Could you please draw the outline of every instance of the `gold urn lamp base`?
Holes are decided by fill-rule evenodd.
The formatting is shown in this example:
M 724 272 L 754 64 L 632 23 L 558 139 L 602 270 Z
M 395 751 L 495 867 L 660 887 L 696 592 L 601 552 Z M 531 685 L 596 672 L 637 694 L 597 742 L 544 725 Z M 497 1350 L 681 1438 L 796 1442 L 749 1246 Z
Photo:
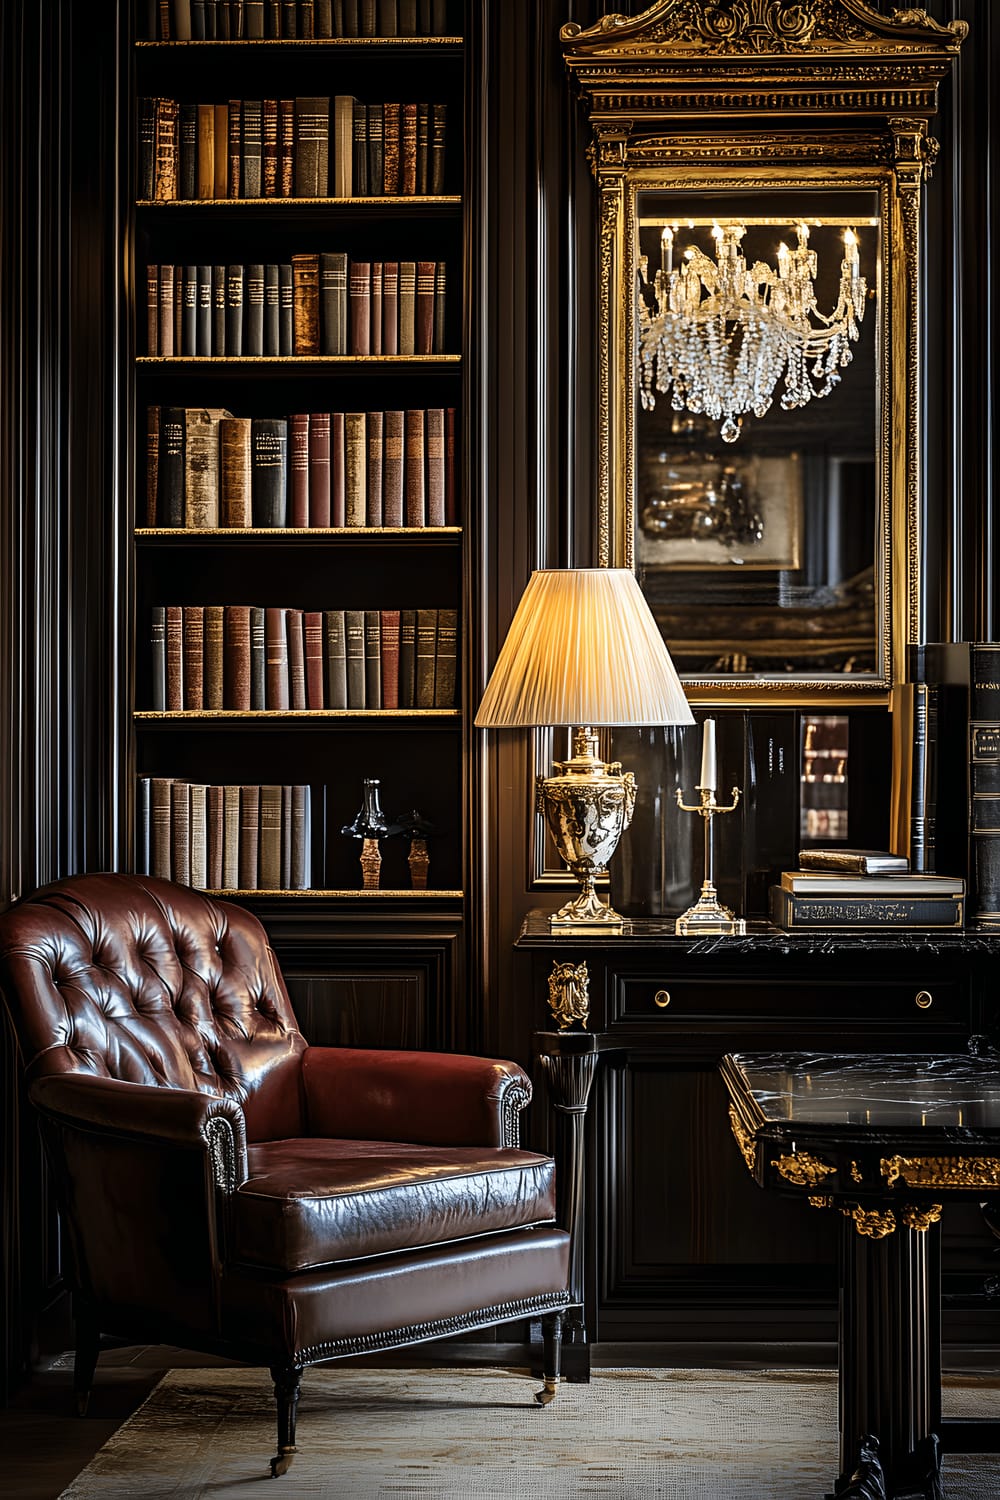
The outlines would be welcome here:
M 537 781 L 537 807 L 542 812 L 558 853 L 580 881 L 581 892 L 549 918 L 552 931 L 620 930 L 624 919 L 596 893 L 595 877 L 604 872 L 621 836 L 631 821 L 635 803 L 635 781 L 632 772 L 622 773 L 620 762 L 604 763 L 597 754 L 597 734 L 588 726 L 574 730 L 572 759 L 555 763 L 555 775 Z

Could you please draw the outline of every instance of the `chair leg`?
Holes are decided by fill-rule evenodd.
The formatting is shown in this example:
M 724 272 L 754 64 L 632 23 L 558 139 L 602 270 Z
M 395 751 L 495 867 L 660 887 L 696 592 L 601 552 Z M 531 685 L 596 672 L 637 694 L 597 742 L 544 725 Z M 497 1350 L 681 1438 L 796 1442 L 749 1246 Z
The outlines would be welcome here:
M 272 1367 L 270 1372 L 274 1385 L 274 1392 L 277 1405 L 277 1455 L 270 1460 L 271 1478 L 286 1473 L 296 1452 L 295 1439 L 297 1407 L 303 1371 L 303 1366 L 290 1365 Z
M 535 1400 L 541 1405 L 547 1405 L 555 1399 L 559 1383 L 563 1319 L 563 1313 L 559 1311 L 545 1315 L 542 1320 L 543 1354 L 543 1389 L 535 1394 Z
M 96 1317 L 88 1307 L 76 1307 L 75 1312 L 75 1332 L 76 1342 L 74 1364 L 74 1391 L 77 1414 L 81 1417 L 86 1417 L 99 1351 L 100 1333 Z

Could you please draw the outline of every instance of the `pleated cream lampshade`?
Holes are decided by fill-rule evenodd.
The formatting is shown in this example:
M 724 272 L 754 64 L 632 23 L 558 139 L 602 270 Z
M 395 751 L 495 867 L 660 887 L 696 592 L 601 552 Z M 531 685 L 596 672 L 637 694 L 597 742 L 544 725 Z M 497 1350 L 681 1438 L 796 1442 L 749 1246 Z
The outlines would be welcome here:
M 628 569 L 594 568 L 533 571 L 516 612 L 475 718 L 477 727 L 675 725 L 692 724 L 694 719 L 668 651 L 634 574 Z

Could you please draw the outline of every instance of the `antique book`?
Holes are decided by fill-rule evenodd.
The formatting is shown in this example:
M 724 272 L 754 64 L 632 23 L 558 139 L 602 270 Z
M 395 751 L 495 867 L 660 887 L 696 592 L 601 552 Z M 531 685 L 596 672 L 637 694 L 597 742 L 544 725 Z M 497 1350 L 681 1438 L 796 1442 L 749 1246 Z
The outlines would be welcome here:
M 308 785 L 294 784 L 291 788 L 291 865 L 289 879 L 289 888 L 299 890 L 309 889 L 312 883 L 311 870 L 311 789 Z
M 400 141 L 401 107 L 398 102 L 384 102 L 382 107 L 383 125 L 383 191 L 385 195 L 394 196 L 399 194 Z
M 434 609 L 417 609 L 416 625 L 415 708 L 431 708 L 435 706 L 435 673 L 437 646 L 438 611 Z
M 352 709 L 362 709 L 366 708 L 365 639 L 365 621 L 364 612 L 360 610 L 344 609 L 346 656 L 347 688 L 347 708 Z
M 363 37 L 371 37 L 376 35 L 376 0 L 358 0 L 358 19 L 359 23 L 358 34 Z
M 445 526 L 446 522 L 445 505 L 445 447 L 444 410 L 440 408 L 429 408 L 426 412 L 425 445 L 426 467 L 426 525 L 433 527 Z
M 433 354 L 433 314 L 435 314 L 435 273 L 438 266 L 435 261 L 417 261 L 417 303 L 414 320 L 414 354 Z
M 250 607 L 245 605 L 225 605 L 223 611 L 223 707 L 228 710 L 247 711 L 251 710 L 251 658 L 250 635 Z
M 280 881 L 282 889 L 291 889 L 292 837 L 292 785 L 285 784 L 280 787 L 281 795 L 280 822 L 281 832 L 281 862 Z
M 241 169 L 242 198 L 254 199 L 262 197 L 262 99 L 248 99 L 242 101 L 242 136 Z
M 282 10 L 281 33 L 282 37 L 288 39 L 297 39 L 299 35 L 297 21 L 297 0 L 282 0 Z
M 179 304 L 181 311 L 179 338 L 175 319 L 175 350 L 181 357 L 193 357 L 197 355 L 197 321 L 198 289 L 197 266 L 192 264 L 176 268 L 175 277 L 180 276 L 179 296 L 175 296 L 175 306 Z
M 397 0 L 377 0 L 377 35 L 384 37 L 398 36 Z
M 157 98 L 154 102 L 154 138 L 153 142 L 154 158 L 154 190 L 151 196 L 157 201 L 172 201 L 177 199 L 179 183 L 179 106 L 176 100 Z
M 224 707 L 223 628 L 224 607 L 220 605 L 204 605 L 204 709 L 209 710 L 220 710 Z
M 150 706 L 154 711 L 163 712 L 167 710 L 166 613 L 164 606 L 154 606 L 151 611 L 151 697 Z
M 192 40 L 191 9 L 191 0 L 171 0 L 171 7 L 173 26 L 172 37 L 176 40 Z
M 427 195 L 429 186 L 430 113 L 431 107 L 428 102 L 417 102 L 416 141 L 416 194 L 422 196 Z
M 189 786 L 189 799 L 190 883 L 193 888 L 204 890 L 207 886 L 208 864 L 207 833 L 207 785 L 192 782 Z
M 428 190 L 431 195 L 437 196 L 445 194 L 445 152 L 447 105 L 442 102 L 432 104 L 431 113 L 428 184 Z
M 330 525 L 334 527 L 342 527 L 346 525 L 346 454 L 344 412 L 333 412 L 331 417 L 330 456 L 331 480 L 331 498 Z
M 148 355 L 154 357 L 160 355 L 159 320 L 160 283 L 159 266 L 155 264 L 148 264 L 146 272 L 147 302 L 146 331 L 146 350 Z
M 151 828 L 149 873 L 160 878 L 170 879 L 172 871 L 172 778 L 151 777 L 150 782 Z
M 347 682 L 345 617 L 342 609 L 324 611 L 323 619 L 326 651 L 326 706 L 335 709 L 347 709 Z
M 342 30 L 340 34 L 346 37 L 355 37 L 360 36 L 359 0 L 339 0 Z
M 400 613 L 399 658 L 399 707 L 404 708 L 413 708 L 416 704 L 416 642 L 417 612 L 412 609 L 403 609 Z
M 213 329 L 213 268 L 209 265 L 198 265 L 197 271 L 196 354 L 200 357 L 209 357 L 214 353 L 212 333 Z
M 283 262 L 278 265 L 279 285 L 278 335 L 279 342 L 278 352 L 281 357 L 292 356 L 294 349 L 294 301 L 292 268 L 290 262 Z
M 243 343 L 242 354 L 257 357 L 264 355 L 264 265 L 260 263 L 250 263 L 245 266 Z
M 814 929 L 829 930 L 857 930 L 908 930 L 924 928 L 962 929 L 964 921 L 964 897 L 955 895 L 923 896 L 805 896 L 784 891 L 779 885 L 771 888 L 771 922 L 784 930 Z
M 293 351 L 295 355 L 310 356 L 320 353 L 319 302 L 319 260 L 317 254 L 299 253 L 291 256 L 293 287 Z
M 447 353 L 446 344 L 446 263 L 442 260 L 435 264 L 435 278 L 432 352 L 438 354 Z
M 302 609 L 292 607 L 285 610 L 288 662 L 289 702 L 288 707 L 295 712 L 306 709 L 304 618 Z
M 353 355 L 366 355 L 370 353 L 370 262 L 350 260 L 348 268 L 349 316 L 350 331 L 348 352 Z
M 175 291 L 176 267 L 172 264 L 160 264 L 158 278 L 159 292 L 158 327 L 158 349 L 150 351 L 162 357 L 173 357 L 175 352 Z
M 286 522 L 288 424 L 284 419 L 254 418 L 251 424 L 251 485 L 253 525 L 259 527 L 284 527 Z
M 399 262 L 383 262 L 382 299 L 382 353 L 392 355 L 398 353 L 399 320 L 398 313 Z
M 295 98 L 295 136 L 294 197 L 324 198 L 328 195 L 330 108 L 330 96 L 307 96 Z
M 217 528 L 220 523 L 219 499 L 220 495 L 220 422 L 233 416 L 228 410 L 219 408 L 187 408 L 185 414 L 185 456 L 184 475 L 185 497 L 184 523 L 186 527 L 196 529 Z
M 265 784 L 260 787 L 259 815 L 260 819 L 259 846 L 259 888 L 272 890 L 281 888 L 281 813 L 282 789 L 280 785 Z
M 189 201 L 196 199 L 197 186 L 197 104 L 184 102 L 179 105 L 179 149 L 178 172 L 178 198 Z
M 212 265 L 212 319 L 211 348 L 213 356 L 222 357 L 226 355 L 226 315 L 227 299 L 226 276 L 227 269 L 225 265 Z
M 456 463 L 456 408 L 445 408 L 445 525 L 454 526 L 459 524 Z
M 258 889 L 259 810 L 260 804 L 260 786 L 255 784 L 246 784 L 240 788 L 240 833 L 238 859 L 238 870 L 239 888 L 249 890 Z
M 415 318 L 416 262 L 400 262 L 398 282 L 398 330 L 397 337 L 398 353 L 402 355 L 412 355 L 415 351 Z
M 397 608 L 380 611 L 381 692 L 381 707 L 388 709 L 399 708 L 399 654 L 400 612 Z
M 961 877 L 919 873 L 910 873 L 878 875 L 814 870 L 782 871 L 781 888 L 794 894 L 817 896 L 936 895 L 964 895 L 966 881 Z
M 295 99 L 280 99 L 278 109 L 278 148 L 279 152 L 278 173 L 278 197 L 287 198 L 294 196 L 295 152 Z
M 422 409 L 410 409 L 405 412 L 405 456 L 404 460 L 405 476 L 405 525 L 413 527 L 424 527 L 427 523 L 425 481 L 425 424 L 426 412 Z
M 177 712 L 184 708 L 184 638 L 183 611 L 181 606 L 165 606 L 166 630 L 166 707 L 168 712 Z
M 161 409 L 159 405 L 147 406 L 146 433 L 146 468 L 145 505 L 138 524 L 153 527 L 157 526 L 157 497 L 159 473 L 159 452 Z
M 279 266 L 275 263 L 269 263 L 264 265 L 263 344 L 262 353 L 269 358 L 280 355 L 280 335 L 279 324 L 280 320 L 279 297 Z
M 368 709 L 376 709 L 382 707 L 381 672 L 381 626 L 380 611 L 367 609 L 364 613 L 364 706 Z
M 353 196 L 354 186 L 353 162 L 354 158 L 354 112 L 357 101 L 352 95 L 335 95 L 333 100 L 332 123 L 332 137 L 333 157 L 330 188 L 330 196 L 338 198 L 349 198 Z
M 185 711 L 201 711 L 204 707 L 204 607 L 199 605 L 184 605 L 182 609 L 183 691 L 183 707 Z
M 399 195 L 410 196 L 416 193 L 417 150 L 417 104 L 410 102 L 401 104 L 400 115 L 399 181 Z
M 156 111 L 157 101 L 149 96 L 138 99 L 138 169 L 137 196 L 139 200 L 150 200 L 154 198 L 156 175 L 155 165 Z
M 366 504 L 366 524 L 371 527 L 381 527 L 383 523 L 383 435 L 384 413 L 380 411 L 369 411 L 366 415 L 367 447 Z
M 370 282 L 370 310 L 369 353 L 377 355 L 382 353 L 383 295 L 383 262 L 372 261 L 371 265 Z
M 411 37 L 418 35 L 417 16 L 417 0 L 398 0 L 398 34 L 403 37 Z
M 262 104 L 262 161 L 261 174 L 262 196 L 269 198 L 279 196 L 279 180 L 278 103 L 277 99 L 263 99 Z
M 240 786 L 226 783 L 222 788 L 223 796 L 223 861 L 222 886 L 226 889 L 235 889 L 239 887 L 240 875 Z
M 907 857 L 886 851 L 832 847 L 799 850 L 799 865 L 804 870 L 827 871 L 840 871 L 846 874 L 868 875 L 905 874 L 910 869 Z
M 322 353 L 326 355 L 344 355 L 348 353 L 348 258 L 346 252 L 324 252 L 319 256 L 320 293 L 322 332 Z
M 262 710 L 267 707 L 266 680 L 267 676 L 266 659 L 266 650 L 265 609 L 260 606 L 250 606 L 250 678 L 251 710 Z
M 185 523 L 186 413 L 184 408 L 163 406 L 160 410 L 159 471 L 157 509 L 160 524 L 169 527 L 182 527 Z
M 170 789 L 171 879 L 182 884 L 190 884 L 191 868 L 190 825 L 190 784 L 182 781 L 171 781 Z
M 333 30 L 332 0 L 315 0 L 315 34 L 317 38 L 330 38 L 335 34 Z
M 440 608 L 438 612 L 434 691 L 434 707 L 454 708 L 456 699 L 457 653 L 457 610 L 453 608 Z
M 198 103 L 197 108 L 197 169 L 196 196 L 200 199 L 211 199 L 217 196 L 215 192 L 215 107 L 212 103 L 204 104 Z
M 382 525 L 389 527 L 403 526 L 404 522 L 404 413 L 400 410 L 387 410 L 384 414 L 382 468 Z
M 265 607 L 265 635 L 266 669 L 265 702 L 268 710 L 287 711 L 291 705 L 287 618 L 288 610 L 278 607 Z
M 223 199 L 229 197 L 229 120 L 228 105 L 223 103 L 212 105 L 214 114 L 213 143 L 214 160 L 213 171 L 213 191 L 216 198 Z
M 383 137 L 382 135 L 383 120 L 381 103 L 368 103 L 367 108 L 367 167 L 368 193 L 374 196 L 382 195 L 384 186 Z
M 244 0 L 244 34 L 247 39 L 263 39 L 265 35 L 265 0 Z
M 325 708 L 323 639 L 324 635 L 324 625 L 322 613 L 318 611 L 305 611 L 303 615 L 304 662 L 305 684 L 305 707 L 312 710 Z
M 367 447 L 366 414 L 362 412 L 349 412 L 344 414 L 345 478 L 345 525 L 364 527 L 367 523 Z
M 219 422 L 219 458 L 220 480 L 219 524 L 224 527 L 246 528 L 252 525 L 251 436 L 252 423 L 250 418 L 227 416 Z
M 138 873 L 145 874 L 151 873 L 152 843 L 152 818 L 150 777 L 138 776 L 136 782 L 135 851 L 135 868 Z
M 368 196 L 370 191 L 368 177 L 367 107 L 363 102 L 355 100 L 353 110 L 352 182 L 354 196 Z
M 294 413 L 289 418 L 289 492 L 287 524 L 298 529 L 308 526 L 310 505 L 309 486 L 310 469 L 309 460 L 309 416 L 305 413 Z
M 207 786 L 207 884 L 209 889 L 221 889 L 224 883 L 224 850 L 225 832 L 224 809 L 224 788 L 217 784 Z
M 228 127 L 228 168 L 227 179 L 228 191 L 226 196 L 233 199 L 241 197 L 242 175 L 242 101 L 230 98 L 227 103 Z
M 226 272 L 226 357 L 239 357 L 244 353 L 243 340 L 244 266 L 240 264 L 228 264 Z
M 330 527 L 330 413 L 308 413 L 307 420 L 308 501 L 306 525 L 313 527 Z

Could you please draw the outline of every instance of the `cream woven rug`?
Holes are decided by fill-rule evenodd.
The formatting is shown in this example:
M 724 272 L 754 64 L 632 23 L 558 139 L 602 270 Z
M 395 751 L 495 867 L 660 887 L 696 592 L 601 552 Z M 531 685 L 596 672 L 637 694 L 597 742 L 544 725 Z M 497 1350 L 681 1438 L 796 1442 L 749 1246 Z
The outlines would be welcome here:
M 440 1371 L 330 1367 L 306 1371 L 298 1421 L 299 1452 L 287 1476 L 267 1479 L 275 1434 L 270 1384 L 265 1372 L 245 1369 L 198 1369 L 169 1371 L 143 1405 L 66 1490 L 61 1500 L 169 1500 L 264 1500 L 360 1500 L 375 1497 L 461 1497 L 465 1500 L 572 1500 L 581 1496 L 619 1497 L 623 1500 L 821 1500 L 837 1470 L 836 1377 L 827 1371 L 596 1370 L 589 1385 L 563 1384 L 554 1405 L 536 1407 L 530 1376 L 494 1368 Z M 947 1500 L 1000 1500 L 1000 1457 L 947 1458 Z M 945 1407 L 949 1415 L 997 1415 L 1000 1379 L 970 1376 L 949 1380 Z

